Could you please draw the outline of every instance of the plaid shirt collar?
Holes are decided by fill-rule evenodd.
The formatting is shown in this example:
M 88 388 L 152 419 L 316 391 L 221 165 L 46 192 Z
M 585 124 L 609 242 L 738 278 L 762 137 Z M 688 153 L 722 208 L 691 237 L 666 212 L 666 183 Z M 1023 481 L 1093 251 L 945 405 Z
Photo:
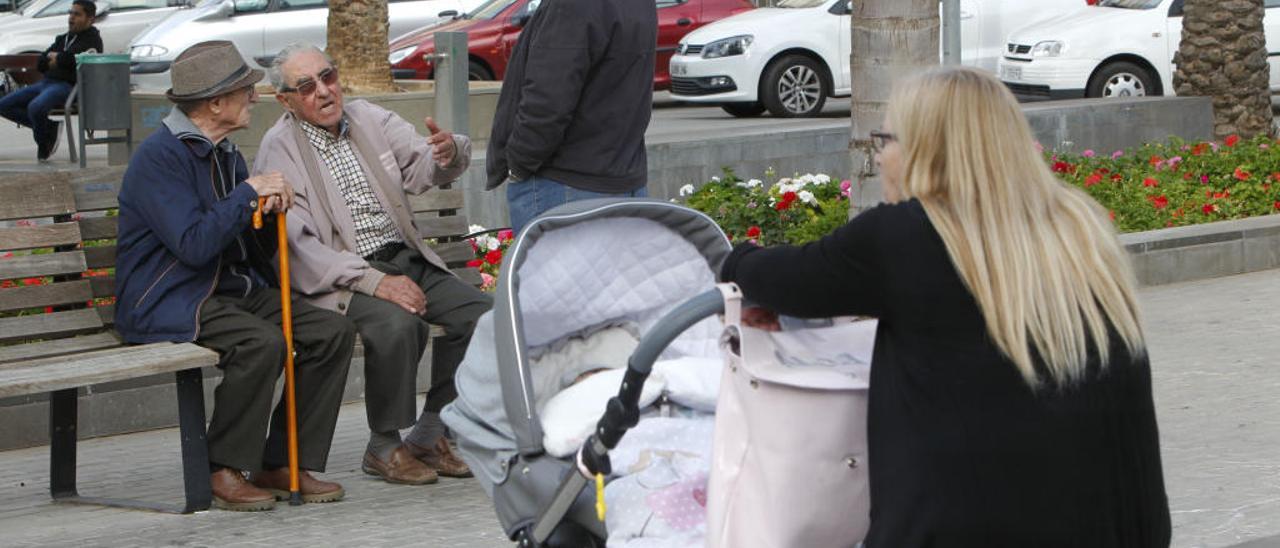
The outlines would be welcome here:
M 336 137 L 325 129 L 320 127 L 299 119 L 300 126 L 310 142 L 318 151 L 325 152 L 331 147 L 348 138 L 349 130 L 349 125 L 345 114 L 339 123 L 339 133 Z

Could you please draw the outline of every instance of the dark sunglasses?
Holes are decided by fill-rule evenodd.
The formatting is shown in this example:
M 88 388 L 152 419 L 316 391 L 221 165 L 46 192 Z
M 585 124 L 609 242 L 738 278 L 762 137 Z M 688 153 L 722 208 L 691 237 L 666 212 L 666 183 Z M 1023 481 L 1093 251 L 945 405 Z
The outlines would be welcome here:
M 309 96 L 315 93 L 317 89 L 317 80 L 309 78 L 305 78 L 293 87 L 283 86 L 279 91 L 283 93 L 295 92 L 302 96 Z M 327 86 L 332 86 L 338 81 L 338 72 L 336 67 L 330 67 L 323 70 L 317 74 L 319 82 Z
M 874 149 L 882 152 L 889 143 L 898 141 L 895 134 L 873 130 L 870 135 Z

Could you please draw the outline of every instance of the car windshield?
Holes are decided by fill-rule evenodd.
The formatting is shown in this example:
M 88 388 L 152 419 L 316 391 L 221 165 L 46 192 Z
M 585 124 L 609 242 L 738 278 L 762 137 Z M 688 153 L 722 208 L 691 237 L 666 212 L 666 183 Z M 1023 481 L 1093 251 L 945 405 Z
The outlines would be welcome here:
M 464 17 L 468 19 L 491 19 L 497 16 L 501 12 L 516 2 L 518 0 L 488 0 Z
M 805 8 L 811 8 L 821 6 L 827 3 L 830 0 L 781 0 L 773 7 L 782 8 L 790 8 L 794 9 Z
M 1161 0 L 1103 0 L 1097 5 L 1104 7 L 1111 7 L 1129 9 L 1151 9 L 1156 7 L 1160 4 Z

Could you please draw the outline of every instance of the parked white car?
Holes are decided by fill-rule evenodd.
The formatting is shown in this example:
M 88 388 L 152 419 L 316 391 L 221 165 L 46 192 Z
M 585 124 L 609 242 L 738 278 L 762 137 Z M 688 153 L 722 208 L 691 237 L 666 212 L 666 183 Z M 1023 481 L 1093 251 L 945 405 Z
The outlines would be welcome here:
M 1009 36 L 1005 53 L 999 64 L 1000 78 L 1022 99 L 1173 95 L 1173 57 L 1178 50 L 1182 33 L 1183 0 L 1102 0 L 1099 4 L 1068 17 L 1033 25 L 1017 30 Z M 1280 73 L 1274 56 L 1280 55 L 1280 0 L 1265 0 L 1264 26 L 1270 62 L 1270 79 L 1272 92 L 1280 90 Z
M 7 14 L 0 18 L 0 54 L 35 53 L 42 52 L 52 44 L 57 35 L 68 32 L 67 15 L 73 0 L 36 0 L 29 4 L 18 14 Z M 97 0 L 98 16 L 94 24 L 98 28 L 104 43 L 105 53 L 127 53 L 130 40 L 148 26 L 166 17 L 178 9 L 180 2 L 172 0 Z
M 180 10 L 135 38 L 130 46 L 132 82 L 136 89 L 161 90 L 170 88 L 169 66 L 180 53 L 195 43 L 216 39 L 233 41 L 250 66 L 267 67 L 277 52 L 290 43 L 304 41 L 325 47 L 328 13 L 328 0 L 203 0 L 193 8 Z M 388 7 L 390 24 L 389 36 L 397 36 L 440 20 L 439 13 L 451 10 L 464 14 L 481 2 L 477 0 L 390 0 Z
M 717 104 L 734 116 L 756 116 L 767 110 L 777 116 L 808 116 L 820 112 L 828 97 L 848 96 L 851 92 L 849 59 L 851 5 L 849 0 L 781 0 L 776 7 L 757 9 L 712 23 L 685 36 L 670 62 L 672 97 L 683 101 Z M 1087 8 L 1087 0 L 961 0 L 961 59 L 964 64 L 995 70 L 1009 32 L 1030 22 Z

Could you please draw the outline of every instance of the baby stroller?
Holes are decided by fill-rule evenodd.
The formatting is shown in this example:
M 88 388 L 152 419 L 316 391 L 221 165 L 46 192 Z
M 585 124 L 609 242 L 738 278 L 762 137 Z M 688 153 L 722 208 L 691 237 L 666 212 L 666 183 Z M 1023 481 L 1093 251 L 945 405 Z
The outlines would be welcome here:
M 652 442 L 661 452 L 703 443 L 707 451 L 684 462 L 705 463 L 707 469 L 676 465 L 658 472 L 679 480 L 643 497 L 639 545 L 702 546 L 701 524 L 688 525 L 689 514 L 706 517 L 706 541 L 718 546 L 842 546 L 865 533 L 865 435 L 857 425 L 864 412 L 874 321 L 769 334 L 740 324 L 741 296 L 732 284 L 716 285 L 716 272 L 732 248 L 721 229 L 704 214 L 678 205 L 651 200 L 590 200 L 559 207 L 534 220 L 510 246 L 499 279 L 494 310 L 480 319 L 464 362 L 455 376 L 459 397 L 442 411 L 462 454 L 491 499 L 506 533 L 521 546 L 602 546 L 612 532 L 623 542 L 635 529 L 611 507 L 608 531 L 596 512 L 597 495 L 590 478 L 636 469 L 636 439 L 678 437 L 694 443 Z M 580 437 L 566 443 L 556 436 L 560 423 L 548 398 L 582 395 L 572 380 L 593 364 L 590 358 L 555 361 L 585 334 L 597 341 L 622 321 L 644 335 L 612 355 L 620 355 L 613 377 L 597 379 L 607 401 L 603 416 L 577 413 L 586 420 Z M 716 412 L 714 436 L 707 420 L 655 418 L 640 424 L 642 403 L 653 402 L 651 371 L 677 403 Z M 635 476 L 613 476 L 613 497 L 645 481 Z M 689 369 L 701 369 L 711 376 L 674 388 Z M 658 521 L 674 524 L 660 540 L 649 536 Z M 701 507 L 671 508 L 700 496 Z M 655 430 L 687 420 L 688 430 Z M 810 420 L 823 415 L 849 418 L 851 422 Z M 688 386 L 711 387 L 700 394 Z
M 531 367 L 533 355 L 565 338 L 625 319 L 646 334 L 631 354 L 618 399 L 614 398 L 579 457 L 590 472 L 610 473 L 608 452 L 638 420 L 637 400 L 651 366 L 660 354 L 717 357 L 721 323 L 712 317 L 724 304 L 715 287 L 716 271 L 731 249 L 728 239 L 708 216 L 676 204 L 652 200 L 589 200 L 563 205 L 532 221 L 511 244 L 500 273 L 493 311 L 480 319 L 467 356 L 456 375 L 459 397 L 443 411 L 444 420 L 456 435 L 459 450 L 492 500 L 505 532 L 521 545 L 603 546 L 607 531 L 595 512 L 595 493 L 572 459 L 549 456 L 543 445 L 543 426 L 537 411 L 538 390 L 559 390 L 559 383 L 547 381 L 547 374 Z

